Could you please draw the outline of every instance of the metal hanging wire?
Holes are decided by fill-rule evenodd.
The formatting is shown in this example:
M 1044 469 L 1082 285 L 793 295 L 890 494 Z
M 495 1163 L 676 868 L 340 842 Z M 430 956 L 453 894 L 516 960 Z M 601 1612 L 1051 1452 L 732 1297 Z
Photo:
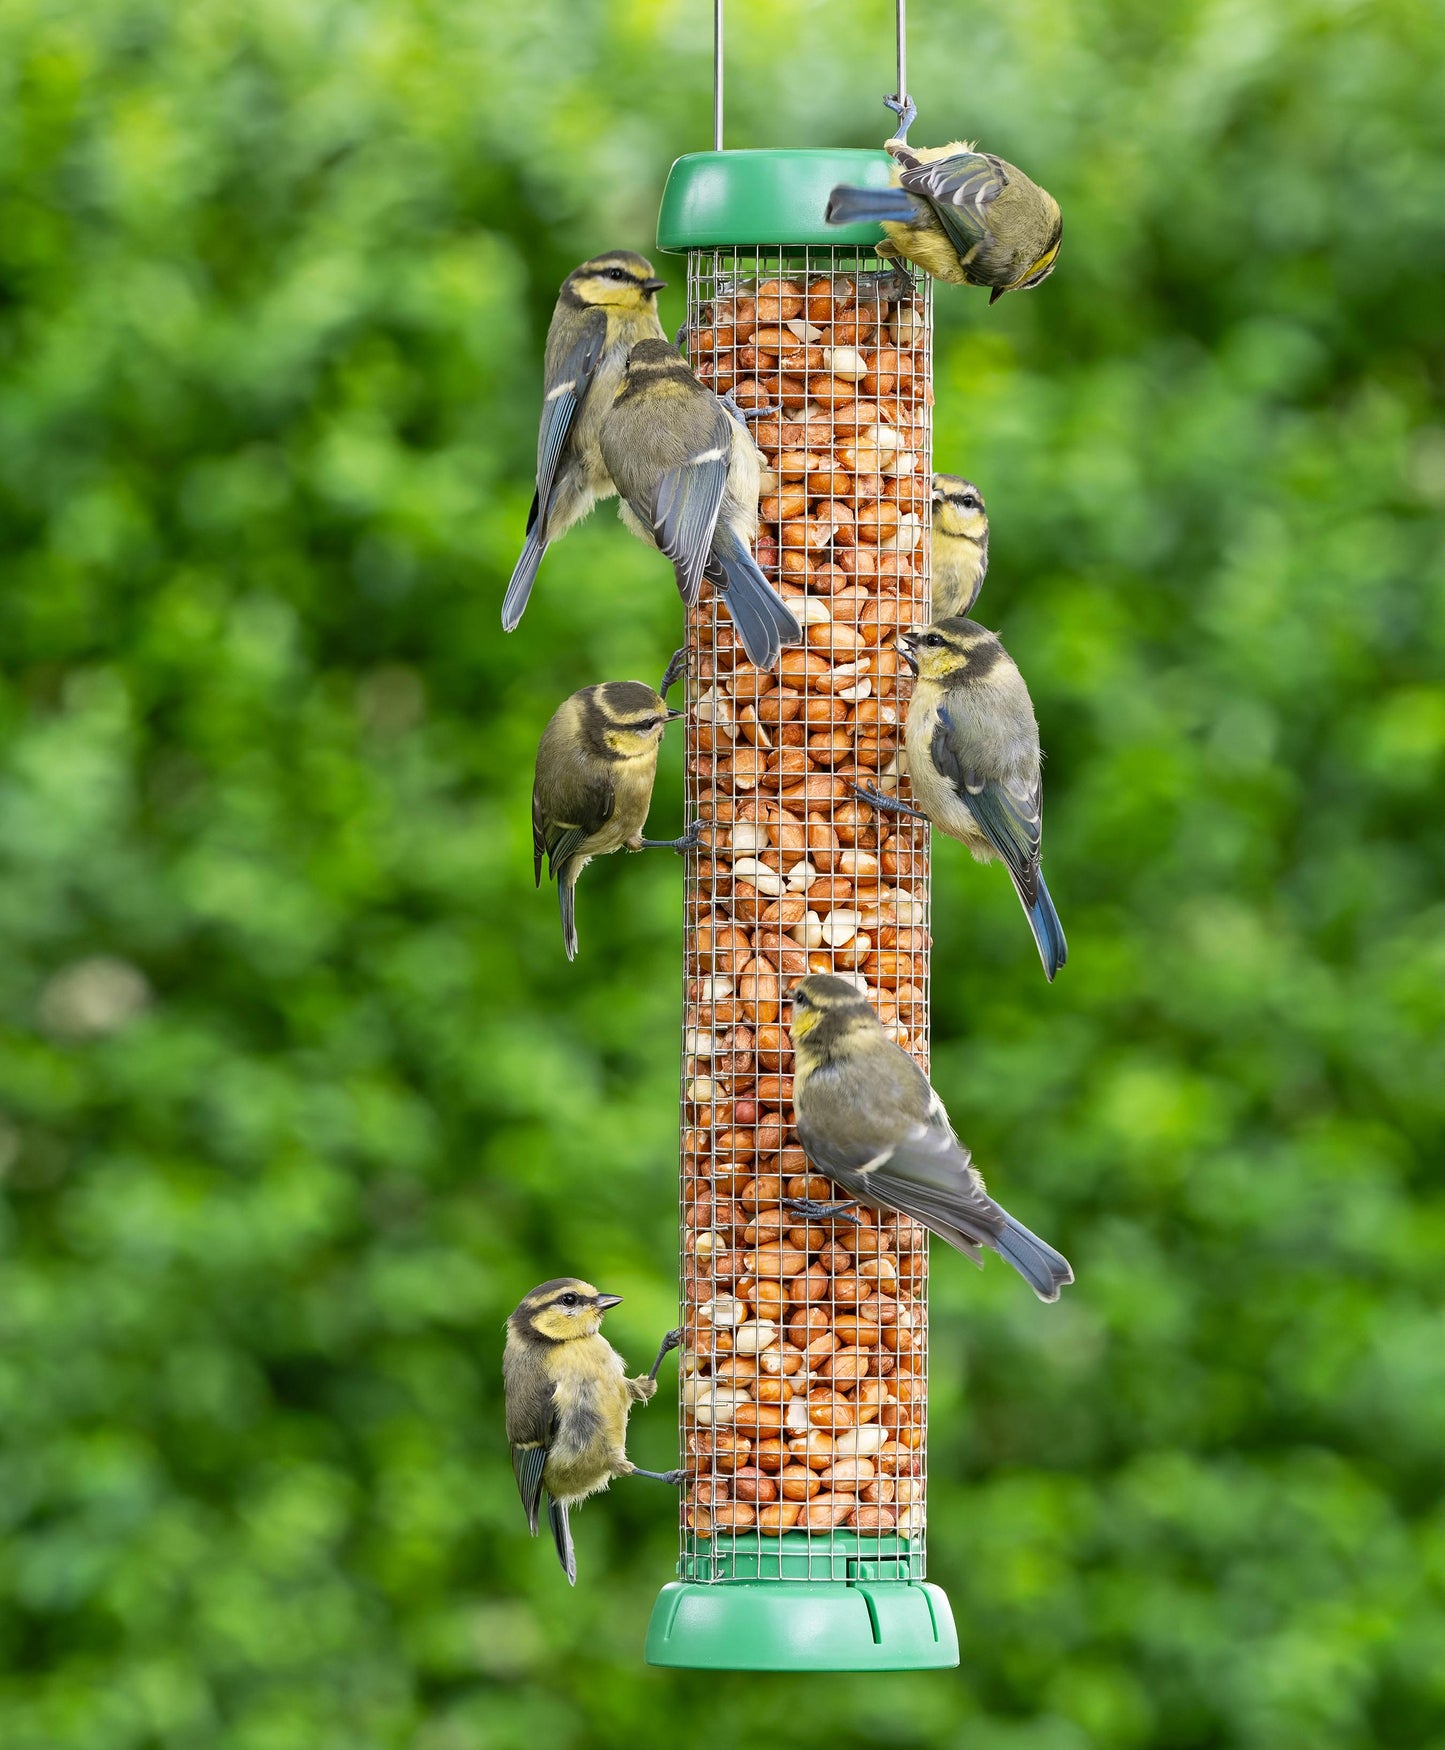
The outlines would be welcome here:
M 714 151 L 719 152 L 723 151 L 724 111 L 724 0 L 714 0 Z
M 897 100 L 901 108 L 907 104 L 907 91 L 906 0 L 896 0 Z

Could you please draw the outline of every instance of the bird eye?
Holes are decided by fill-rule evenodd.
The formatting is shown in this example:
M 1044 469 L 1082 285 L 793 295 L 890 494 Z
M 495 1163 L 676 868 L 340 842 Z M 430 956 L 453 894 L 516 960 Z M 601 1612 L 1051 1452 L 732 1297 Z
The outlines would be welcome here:
M 614 279 L 621 280 L 628 278 L 624 270 L 614 267 L 607 270 L 607 276 Z
M 569 1292 L 560 1297 L 560 1304 L 566 1307 L 576 1307 L 579 1303 L 579 1297 L 574 1293 Z
M 961 501 L 962 504 L 965 509 L 971 510 L 980 508 L 980 502 L 974 495 L 965 495 Z
M 929 634 L 923 639 L 923 643 L 927 646 L 932 647 L 938 647 L 942 645 L 943 639 L 939 636 L 935 634 Z

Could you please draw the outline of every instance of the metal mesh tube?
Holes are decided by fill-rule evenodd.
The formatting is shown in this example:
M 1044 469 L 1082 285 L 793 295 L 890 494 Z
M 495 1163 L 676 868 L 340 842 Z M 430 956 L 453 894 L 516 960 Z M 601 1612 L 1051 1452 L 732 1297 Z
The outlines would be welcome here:
M 869 254 L 825 248 L 694 250 L 688 264 L 688 351 L 698 375 L 749 412 L 766 467 L 757 558 L 807 631 L 770 674 L 746 663 L 724 608 L 708 587 L 688 619 L 687 809 L 710 827 L 688 877 L 685 912 L 681 1162 L 683 1347 L 680 1421 L 683 1578 L 848 1578 L 861 1553 L 914 1580 L 925 1574 L 927 1233 L 914 1222 L 858 1209 L 859 1225 L 799 1215 L 784 1200 L 838 1195 L 810 1170 L 793 1132 L 787 990 L 806 972 L 833 972 L 860 985 L 897 1041 L 929 1067 L 928 831 L 920 823 L 877 814 L 854 794 L 857 782 L 897 790 L 906 692 L 894 635 L 928 618 L 931 453 L 931 285 L 907 286 Z

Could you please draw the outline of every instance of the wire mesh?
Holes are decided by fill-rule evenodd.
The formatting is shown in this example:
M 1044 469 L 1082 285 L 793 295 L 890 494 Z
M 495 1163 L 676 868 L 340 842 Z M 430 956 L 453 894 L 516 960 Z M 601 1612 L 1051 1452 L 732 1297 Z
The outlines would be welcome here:
M 893 793 L 905 775 L 901 744 L 908 674 L 893 644 L 897 632 L 928 619 L 931 446 L 931 285 L 911 285 L 852 249 L 694 251 L 689 257 L 687 350 L 697 374 L 747 413 L 765 465 L 756 558 L 806 631 L 770 674 L 747 664 L 723 606 L 708 586 L 688 619 L 687 810 L 708 827 L 686 885 L 681 1160 L 683 1346 L 679 1433 L 683 1470 L 680 1573 L 693 1581 L 753 1577 L 848 1579 L 861 1553 L 915 1579 L 926 1569 L 927 1233 L 916 1222 L 855 1208 L 856 1223 L 811 1217 L 788 1207 L 788 1199 L 840 1200 L 830 1182 L 813 1175 L 793 1132 L 787 992 L 805 972 L 833 972 L 863 989 L 894 1038 L 929 1068 L 929 846 L 924 824 L 877 813 L 854 792 L 860 782 Z

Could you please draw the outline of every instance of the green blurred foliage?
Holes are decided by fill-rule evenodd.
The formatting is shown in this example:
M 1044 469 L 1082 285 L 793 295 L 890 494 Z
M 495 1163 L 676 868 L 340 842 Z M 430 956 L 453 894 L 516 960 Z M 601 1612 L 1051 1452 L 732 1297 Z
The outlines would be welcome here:
M 916 4 L 911 49 L 922 139 L 967 132 L 1033 170 L 1068 214 L 1061 269 L 1040 293 L 1003 301 L 940 293 L 937 460 L 980 481 L 994 513 L 994 566 L 981 606 L 1029 675 L 1049 749 L 1048 870 L 1071 940 L 1068 972 L 1047 990 L 1005 880 L 944 845 L 937 856 L 936 1081 L 1002 1197 L 1070 1253 L 1080 1281 L 1056 1310 L 943 1256 L 935 1276 L 931 1570 L 953 1596 L 962 1670 L 934 1677 L 754 1679 L 661 1674 L 640 1665 L 645 1616 L 673 1561 L 673 1519 L 656 1491 L 622 1486 L 580 1515 L 577 1592 L 525 1533 L 499 1433 L 499 1322 L 532 1281 L 571 1268 L 626 1294 L 613 1335 L 641 1360 L 673 1310 L 679 870 L 671 858 L 612 859 L 583 882 L 579 963 L 565 966 L 552 897 L 531 892 L 526 803 L 536 734 L 564 692 L 602 676 L 655 676 L 678 637 L 676 600 L 662 566 L 603 514 L 551 554 L 523 628 L 504 640 L 496 616 L 530 496 L 540 341 L 560 277 L 600 246 L 646 247 L 669 158 L 708 143 L 708 8 L 675 0 L 348 0 L 10 0 L 0 16 L 0 1734 L 5 1750 L 610 1750 L 624 1743 L 970 1746 L 972 1750 L 1440 1750 L 1445 1744 L 1445 1209 L 1437 1177 L 1445 1087 L 1445 661 L 1442 23 L 1426 0 L 989 0 Z M 873 143 L 883 137 L 892 12 L 882 1 L 733 0 L 729 143 Z M 669 1392 L 634 1425 L 639 1459 L 666 1462 Z M 677 746 L 670 749 L 654 821 L 678 820 Z

